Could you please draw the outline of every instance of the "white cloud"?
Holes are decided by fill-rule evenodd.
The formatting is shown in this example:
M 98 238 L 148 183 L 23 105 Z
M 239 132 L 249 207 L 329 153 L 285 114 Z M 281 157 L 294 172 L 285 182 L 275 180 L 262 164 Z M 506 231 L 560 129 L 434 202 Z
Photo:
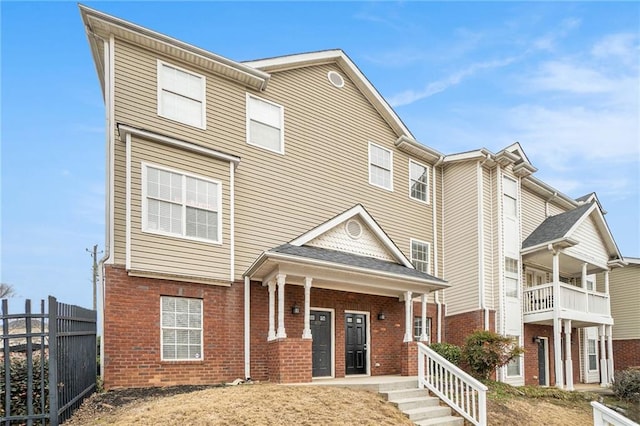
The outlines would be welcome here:
M 581 25 L 581 20 L 576 18 L 568 18 L 563 20 L 558 28 L 553 31 L 551 31 L 536 39 L 534 39 L 532 44 L 534 49 L 539 50 L 553 51 L 556 47 L 557 41 L 562 38 L 564 38 L 570 34 L 570 32 L 577 28 Z
M 465 79 L 470 77 L 482 70 L 503 67 L 509 65 L 518 58 L 513 57 L 491 61 L 475 63 L 440 80 L 428 83 L 422 90 L 408 90 L 389 97 L 388 100 L 392 107 L 407 105 L 422 99 L 432 96 L 460 83 Z
M 526 85 L 526 89 L 530 90 L 570 92 L 579 94 L 582 93 L 598 93 L 609 92 L 615 89 L 617 84 L 615 80 L 609 78 L 596 69 L 576 65 L 569 62 L 555 61 L 542 63 L 535 75 L 528 79 Z
M 623 61 L 624 62 L 632 61 L 637 64 L 640 45 L 638 42 L 639 34 L 629 33 L 619 33 L 606 36 L 596 43 L 591 50 L 591 55 L 600 59 L 615 58 Z

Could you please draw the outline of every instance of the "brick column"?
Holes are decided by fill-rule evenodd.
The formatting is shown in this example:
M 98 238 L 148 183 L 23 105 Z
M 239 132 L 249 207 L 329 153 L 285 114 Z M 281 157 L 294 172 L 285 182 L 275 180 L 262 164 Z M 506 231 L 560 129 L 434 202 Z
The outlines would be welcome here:
M 404 342 L 402 345 L 401 356 L 401 376 L 416 376 L 418 373 L 418 353 L 417 342 L 413 341 L 408 342 Z
M 270 381 L 276 383 L 304 383 L 311 382 L 312 378 L 312 339 L 291 338 L 279 339 L 268 342 L 268 373 Z

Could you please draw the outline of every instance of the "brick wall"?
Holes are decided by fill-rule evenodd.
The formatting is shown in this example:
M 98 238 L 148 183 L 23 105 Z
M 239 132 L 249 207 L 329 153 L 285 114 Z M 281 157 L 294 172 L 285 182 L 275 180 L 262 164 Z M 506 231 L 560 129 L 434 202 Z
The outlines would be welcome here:
M 549 386 L 555 386 L 555 365 L 553 327 L 549 326 L 529 324 L 524 324 L 524 346 L 525 350 L 524 359 L 524 363 L 525 385 L 538 385 L 539 381 L 538 374 L 539 370 L 538 365 L 538 344 L 532 340 L 535 336 L 548 337 L 549 363 Z M 573 369 L 573 382 L 576 384 L 581 382 L 580 371 L 579 344 L 578 329 L 573 328 L 571 335 L 571 349 Z M 564 368 L 564 332 L 562 335 L 562 348 L 563 370 Z
M 160 386 L 183 384 L 209 384 L 232 381 L 244 377 L 244 283 L 236 282 L 230 287 L 207 285 L 129 276 L 123 267 L 106 266 L 104 345 L 105 388 Z M 346 311 L 369 312 L 369 341 L 371 375 L 401 374 L 405 314 L 404 303 L 395 298 L 311 288 L 311 308 L 334 308 L 335 342 L 335 377 L 345 377 L 345 341 L 344 316 Z M 251 378 L 255 380 L 310 381 L 305 363 L 311 363 L 311 341 L 301 339 L 304 323 L 304 290 L 302 286 L 287 284 L 285 288 L 285 326 L 288 339 L 275 347 L 267 342 L 268 324 L 268 289 L 260 283 L 252 282 L 250 308 Z M 203 300 L 203 358 L 198 361 L 161 361 L 160 334 L 160 296 L 192 297 Z M 291 361 L 301 363 L 296 373 L 286 374 L 280 369 L 275 369 L 269 354 L 275 353 L 281 361 L 285 350 L 296 351 Z M 437 333 L 436 306 L 429 303 L 427 316 L 432 318 L 432 337 Z M 292 314 L 291 308 L 296 303 L 301 309 L 300 314 Z M 421 305 L 417 303 L 414 308 L 414 316 L 420 316 Z M 384 312 L 385 320 L 377 320 L 379 312 Z M 274 371 L 280 371 L 276 377 L 269 377 Z
M 444 339 L 445 342 L 460 346 L 464 345 L 465 337 L 477 330 L 484 330 L 484 310 L 478 310 L 461 314 L 445 316 Z M 489 318 L 489 330 L 495 332 L 495 311 L 491 310 L 488 312 Z
M 612 342 L 613 348 L 614 366 L 615 371 L 620 371 L 630 367 L 640 367 L 640 339 L 632 339 L 628 340 L 613 340 Z
M 401 360 L 401 376 L 414 376 L 418 375 L 418 349 L 417 342 L 413 341 L 411 342 L 407 342 L 402 345 Z
M 105 371 L 104 388 L 162 386 L 181 384 L 209 384 L 231 381 L 244 376 L 243 322 L 243 286 L 236 284 L 230 287 L 214 286 L 135 277 L 130 277 L 122 267 L 105 266 L 106 285 L 104 310 L 105 317 L 103 343 L 105 352 L 103 362 Z M 203 300 L 203 358 L 198 361 L 161 361 L 160 344 L 160 296 L 176 296 L 197 298 Z

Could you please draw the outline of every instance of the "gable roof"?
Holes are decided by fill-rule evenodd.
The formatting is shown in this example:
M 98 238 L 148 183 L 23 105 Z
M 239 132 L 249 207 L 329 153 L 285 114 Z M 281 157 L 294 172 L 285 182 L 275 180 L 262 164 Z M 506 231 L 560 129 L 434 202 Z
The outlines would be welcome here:
M 535 251 L 537 248 L 544 247 L 550 244 L 562 243 L 569 246 L 577 244 L 577 241 L 571 239 L 573 233 L 588 217 L 592 217 L 597 228 L 601 235 L 610 260 L 616 260 L 623 261 L 623 258 L 612 235 L 604 217 L 596 202 L 591 202 L 582 205 L 574 209 L 545 219 L 522 243 L 522 250 L 528 252 Z
M 412 263 L 400 250 L 368 212 L 360 203 L 353 207 L 301 235 L 288 243 L 293 246 L 303 246 L 320 235 L 356 216 L 366 223 L 368 227 L 398 263 L 403 265 L 408 268 L 413 268 Z
M 431 281 L 437 283 L 446 284 L 446 281 L 423 272 L 419 271 L 414 268 L 401 265 L 396 263 L 374 258 L 340 251 L 308 246 L 297 246 L 290 244 L 284 244 L 269 250 L 269 252 L 289 255 L 301 258 L 305 258 L 369 270 L 373 270 L 386 273 Z
M 340 49 L 332 49 L 277 57 L 243 62 L 247 66 L 265 72 L 271 73 L 305 67 L 331 63 L 337 64 L 385 120 L 394 131 L 398 137 L 403 136 L 414 138 L 410 131 L 388 103 L 344 51 Z

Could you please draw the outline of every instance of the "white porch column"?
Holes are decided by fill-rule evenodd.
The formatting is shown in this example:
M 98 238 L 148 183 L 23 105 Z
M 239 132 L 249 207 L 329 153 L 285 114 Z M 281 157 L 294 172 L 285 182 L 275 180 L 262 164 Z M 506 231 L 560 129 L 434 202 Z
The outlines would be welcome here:
M 581 276 L 581 285 L 583 289 L 586 289 L 587 285 L 587 263 L 583 263 L 582 265 Z
M 274 317 L 275 313 L 275 288 L 276 290 L 275 282 L 272 280 L 268 282 L 268 292 L 269 296 L 268 311 L 268 322 L 269 320 L 268 336 L 267 340 L 270 341 L 276 338 Z
M 423 294 L 421 297 L 421 316 L 422 332 L 420 338 L 420 342 L 428 342 L 427 325 L 428 327 L 427 320 L 427 294 Z
M 405 301 L 405 333 L 403 342 L 409 342 L 413 340 L 412 333 L 411 309 L 412 307 L 412 292 L 408 291 L 404 293 Z
M 552 261 L 553 291 L 553 306 L 554 318 L 553 322 L 554 326 L 554 354 L 555 376 L 555 386 L 561 390 L 563 387 L 563 370 L 562 359 L 561 336 L 562 319 L 559 318 L 560 293 L 559 278 L 559 253 L 554 251 Z
M 608 297 L 609 293 L 609 272 L 607 269 L 604 274 L 605 292 L 605 293 Z
M 554 320 L 554 354 L 555 376 L 555 386 L 560 389 L 563 389 L 563 372 L 561 342 L 561 335 L 562 319 Z
M 614 377 L 614 360 L 613 356 L 612 335 L 612 325 L 606 325 L 607 344 L 608 348 L 607 354 L 607 358 L 608 384 L 613 383 Z
M 572 364 L 571 343 L 571 320 L 564 319 L 565 345 L 565 360 L 566 382 L 566 386 L 567 390 L 572 391 L 574 390 L 573 381 L 573 368 Z
M 312 337 L 310 326 L 310 291 L 312 283 L 312 277 L 305 277 L 305 282 L 304 287 L 305 291 L 304 310 L 304 328 L 302 336 L 303 339 L 311 339 Z
M 601 380 L 600 383 L 601 387 L 607 387 L 609 383 L 608 377 L 607 364 L 605 357 L 606 356 L 605 345 L 605 325 L 599 325 L 598 329 L 600 344 L 600 376 Z
M 284 306 L 285 286 L 285 282 L 286 274 L 277 274 L 278 298 L 278 325 L 276 338 L 286 338 L 286 335 L 284 321 Z

